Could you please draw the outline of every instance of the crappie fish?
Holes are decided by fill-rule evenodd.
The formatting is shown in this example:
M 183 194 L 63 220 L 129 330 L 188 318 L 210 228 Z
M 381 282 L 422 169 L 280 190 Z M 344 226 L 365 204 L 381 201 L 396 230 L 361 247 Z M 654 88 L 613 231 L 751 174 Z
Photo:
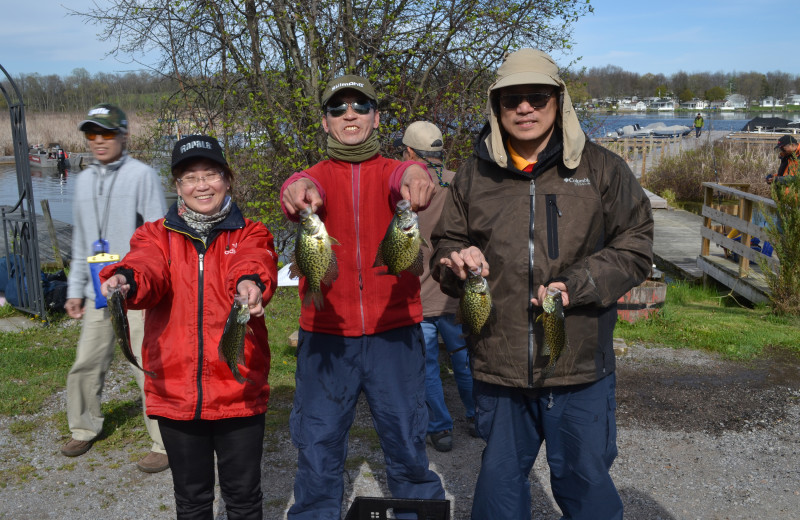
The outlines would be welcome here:
M 127 317 L 127 307 L 125 303 L 125 298 L 118 287 L 109 288 L 109 294 L 107 298 L 107 304 L 117 343 L 120 347 L 125 358 L 133 365 L 152 377 L 156 376 L 154 372 L 146 371 L 140 366 L 132 350 L 130 336 L 129 323 Z
M 537 317 L 537 321 L 542 321 L 544 329 L 544 343 L 540 353 L 545 356 L 549 356 L 549 362 L 543 370 L 543 378 L 551 377 L 555 370 L 555 366 L 565 347 L 566 341 L 563 304 L 560 290 L 551 288 L 548 288 L 543 303 L 544 312 Z
M 338 276 L 338 267 L 336 257 L 332 249 L 333 244 L 339 245 L 338 241 L 327 233 L 324 223 L 309 207 L 300 211 L 300 219 L 290 271 L 290 276 L 296 278 L 302 276 L 306 277 L 307 287 L 303 305 L 313 304 L 318 311 L 323 307 L 323 298 L 321 290 L 322 283 L 330 286 Z
M 394 216 L 379 247 L 373 267 L 388 266 L 388 274 L 399 276 L 404 269 L 417 276 L 421 276 L 423 272 L 423 254 L 421 250 L 422 243 L 430 249 L 428 242 L 420 233 L 417 214 L 411 210 L 411 204 L 408 200 L 402 199 L 397 203 Z
M 249 307 L 245 296 L 237 295 L 234 300 L 232 307 L 227 319 L 220 341 L 218 351 L 219 358 L 228 365 L 235 379 L 240 383 L 250 382 L 250 380 L 243 377 L 240 372 L 238 366 L 240 364 L 245 366 L 244 351 L 245 336 L 247 332 L 247 323 L 250 318 Z
M 457 315 L 458 321 L 465 325 L 471 335 L 479 336 L 492 313 L 492 301 L 488 283 L 486 279 L 480 275 L 480 269 L 476 272 L 470 271 L 464 287 L 464 292 L 460 300 Z

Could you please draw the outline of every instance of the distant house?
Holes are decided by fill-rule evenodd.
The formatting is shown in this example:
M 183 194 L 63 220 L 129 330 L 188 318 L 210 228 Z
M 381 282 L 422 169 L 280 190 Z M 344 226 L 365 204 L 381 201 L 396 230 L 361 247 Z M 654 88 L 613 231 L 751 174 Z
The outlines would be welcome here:
M 744 96 L 740 94 L 730 94 L 726 99 L 724 103 L 720 108 L 722 110 L 727 110 L 746 109 L 748 105 Z
M 788 105 L 800 105 L 800 94 L 794 94 L 787 96 L 786 103 Z
M 677 108 L 677 104 L 674 100 L 669 100 L 661 101 L 662 100 L 651 103 L 649 106 L 649 110 L 666 111 L 673 111 Z
M 761 100 L 760 105 L 762 107 L 780 107 L 784 105 L 778 99 L 771 96 L 768 96 Z
M 707 101 L 695 98 L 689 101 L 684 102 L 680 103 L 680 108 L 696 110 L 707 108 L 709 106 Z
M 618 106 L 618 110 L 625 111 L 647 111 L 647 106 L 644 102 L 640 101 L 623 100 Z

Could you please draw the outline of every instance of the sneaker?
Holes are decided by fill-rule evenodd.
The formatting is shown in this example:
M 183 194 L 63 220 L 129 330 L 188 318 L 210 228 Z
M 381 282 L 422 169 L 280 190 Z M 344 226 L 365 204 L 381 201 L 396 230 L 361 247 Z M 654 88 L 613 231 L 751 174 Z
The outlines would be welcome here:
M 165 470 L 169 468 L 169 463 L 167 455 L 151 451 L 135 465 L 138 469 L 146 473 L 157 473 Z
M 475 418 L 473 417 L 468 417 L 467 420 L 469 427 L 468 432 L 470 436 L 474 438 L 478 438 L 480 437 L 475 427 Z
M 444 431 L 433 433 L 428 434 L 427 437 L 428 440 L 437 451 L 444 452 L 448 452 L 452 450 L 452 435 L 450 430 L 444 430 Z
M 81 455 L 85 453 L 92 447 L 94 440 L 82 441 L 74 439 L 70 439 L 68 442 L 61 447 L 61 453 L 68 457 L 76 457 Z

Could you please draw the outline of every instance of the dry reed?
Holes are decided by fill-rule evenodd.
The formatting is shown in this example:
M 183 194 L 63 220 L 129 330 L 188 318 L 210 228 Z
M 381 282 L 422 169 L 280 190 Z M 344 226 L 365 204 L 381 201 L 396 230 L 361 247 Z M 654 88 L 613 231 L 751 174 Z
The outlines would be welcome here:
M 85 118 L 85 112 L 62 113 L 44 113 L 36 112 L 34 113 L 26 113 L 26 124 L 28 143 L 31 147 L 37 144 L 46 145 L 50 143 L 58 143 L 67 151 L 73 153 L 90 152 L 83 136 L 77 129 L 77 124 Z M 13 142 L 10 121 L 10 116 L 8 112 L 1 112 L 0 117 L 0 156 L 13 156 Z M 147 121 L 133 113 L 127 113 L 132 139 L 140 138 L 145 134 Z

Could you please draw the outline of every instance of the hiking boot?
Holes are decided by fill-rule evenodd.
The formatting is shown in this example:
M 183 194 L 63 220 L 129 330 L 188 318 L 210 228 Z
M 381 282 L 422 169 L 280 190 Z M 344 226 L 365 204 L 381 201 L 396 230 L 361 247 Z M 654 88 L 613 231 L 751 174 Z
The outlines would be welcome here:
M 138 469 L 146 473 L 157 473 L 165 470 L 169 468 L 169 463 L 167 455 L 151 451 L 146 456 L 139 461 L 136 465 Z
M 433 433 L 428 434 L 427 437 L 429 441 L 436 450 L 442 452 L 448 452 L 452 450 L 452 435 L 450 430 L 444 430 L 444 431 Z
M 68 457 L 76 457 L 81 455 L 85 453 L 92 447 L 94 440 L 84 441 L 77 440 L 73 438 L 61 447 L 61 453 Z

